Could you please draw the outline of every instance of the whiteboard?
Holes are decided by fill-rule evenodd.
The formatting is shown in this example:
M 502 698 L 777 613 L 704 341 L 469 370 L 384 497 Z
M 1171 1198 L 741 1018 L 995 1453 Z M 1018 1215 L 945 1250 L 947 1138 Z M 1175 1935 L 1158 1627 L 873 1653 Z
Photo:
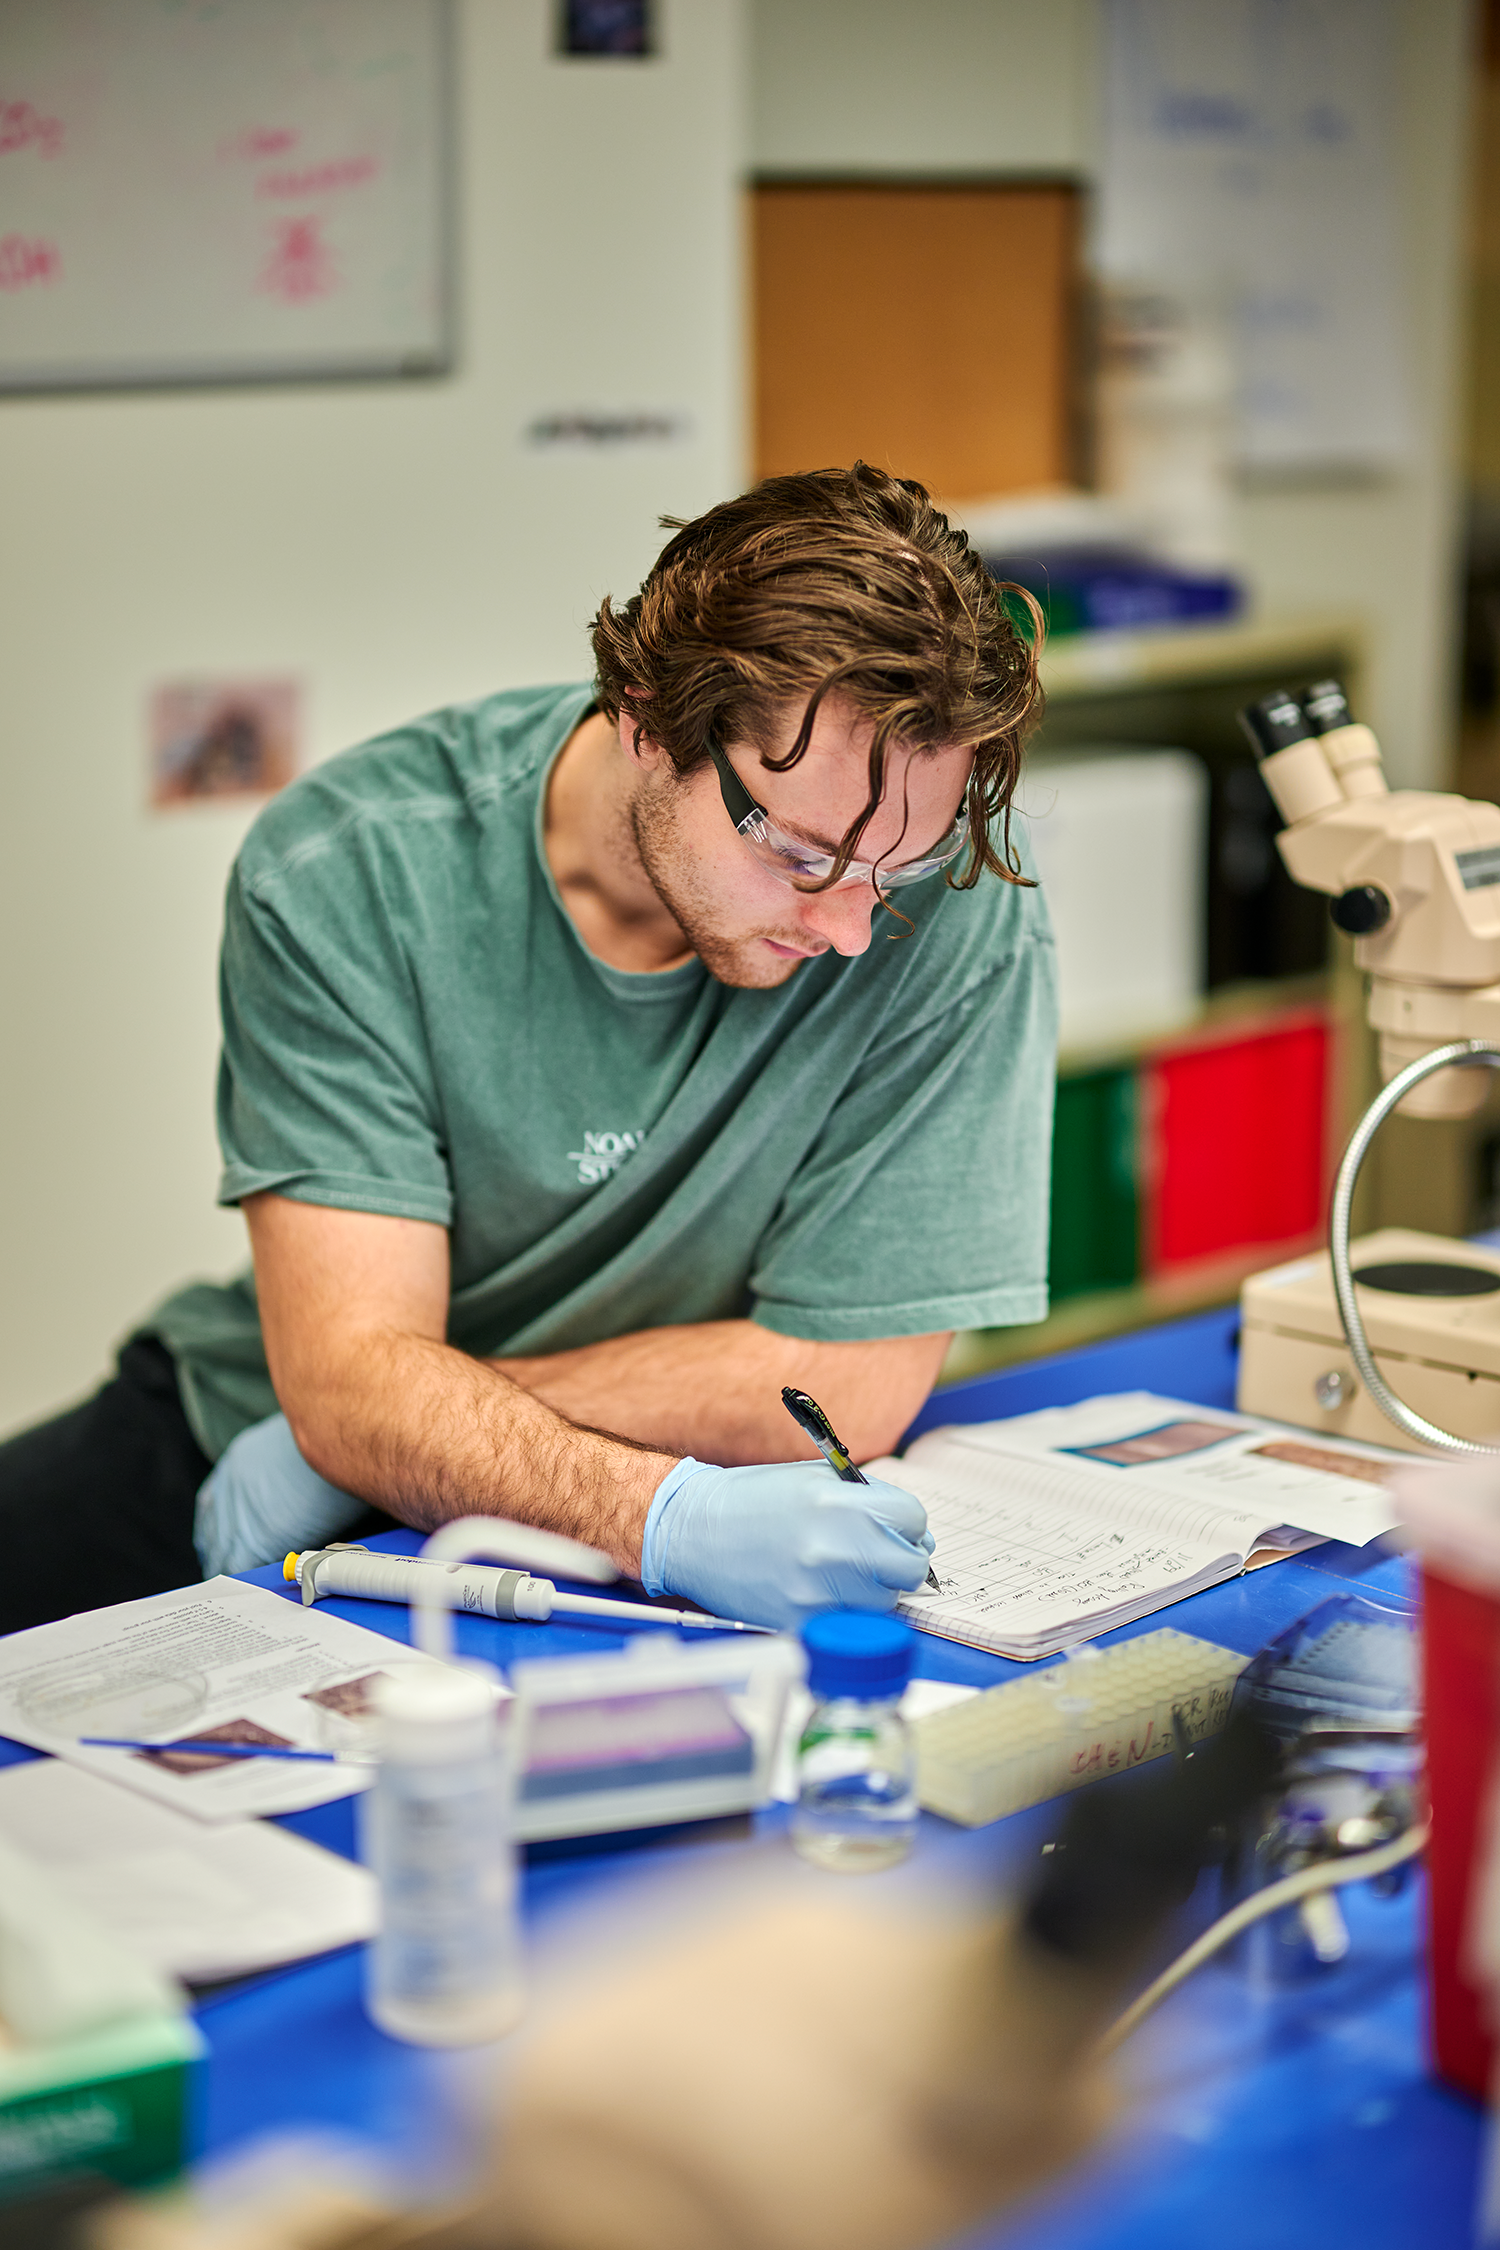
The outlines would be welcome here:
M 0 390 L 434 373 L 448 365 L 448 0 L 5 0 L 0 9 Z
M 1399 464 L 1407 452 L 1410 424 L 1401 338 L 1395 198 L 1397 17 L 1387 0 L 1106 0 L 1105 154 L 1100 179 L 1097 261 L 1108 279 L 1159 286 L 1223 309 L 1237 353 L 1240 460 L 1250 469 L 1381 468 Z

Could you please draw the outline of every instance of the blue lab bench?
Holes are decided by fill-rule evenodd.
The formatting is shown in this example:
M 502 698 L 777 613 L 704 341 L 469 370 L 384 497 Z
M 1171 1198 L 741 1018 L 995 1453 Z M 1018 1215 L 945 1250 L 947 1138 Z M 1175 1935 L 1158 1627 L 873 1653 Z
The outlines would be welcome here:
M 1128 2047 L 1134 2091 L 1118 2133 L 1077 2171 L 1009 2218 L 966 2238 L 968 2250 L 1250 2250 L 1358 2244 L 1365 2250 L 1439 2250 L 1473 2242 L 1484 2126 L 1480 2111 L 1427 2076 L 1424 2047 L 1420 1880 L 1392 1899 L 1343 1893 L 1353 1942 L 1346 1962 L 1292 1984 L 1258 1988 L 1239 1964 L 1211 1963 L 1174 1995 Z M 240 1985 L 199 2006 L 209 2050 L 204 2141 L 216 2153 L 271 2131 L 353 2133 L 394 2153 L 423 2151 L 439 2164 L 453 2098 L 443 2066 L 377 2032 L 361 2010 L 361 1949 L 353 1948 Z M 929 1400 L 911 1433 L 946 1422 L 983 1420 L 1138 1387 L 1221 1409 L 1233 1406 L 1237 1315 L 1226 1309 L 951 1386 Z M 1381 1544 L 1362 1551 L 1331 1544 L 1228 1582 L 1104 1638 L 1110 1642 L 1169 1624 L 1247 1653 L 1344 1584 L 1410 1590 L 1409 1565 Z M 550 1918 L 610 1894 L 648 1863 L 679 1866 L 744 1851 L 742 1841 L 679 1831 L 650 1840 L 600 1839 L 532 1851 L 523 1881 L 527 1920 L 542 1934 Z M 999 1886 L 1033 1856 L 1058 1816 L 1046 1805 L 970 1834 L 925 1816 L 919 1851 L 932 1866 Z M 460 1649 L 495 1660 L 620 1646 L 623 1635 L 580 1625 L 510 1626 L 464 1616 L 457 1620 Z M 1026 1667 L 923 1635 L 918 1673 L 988 1687 Z M 345 1854 L 355 1850 L 352 1800 L 287 1817 L 285 1824 Z M 332 1613 L 404 1640 L 407 1612 L 393 1605 L 331 1601 Z M 785 1812 L 757 1815 L 758 1833 L 774 1838 Z M 378 1544 L 413 1552 L 420 1541 L 402 1532 Z M 0 1742 L 0 1764 L 32 1753 Z M 253 1578 L 280 1587 L 276 1570 Z

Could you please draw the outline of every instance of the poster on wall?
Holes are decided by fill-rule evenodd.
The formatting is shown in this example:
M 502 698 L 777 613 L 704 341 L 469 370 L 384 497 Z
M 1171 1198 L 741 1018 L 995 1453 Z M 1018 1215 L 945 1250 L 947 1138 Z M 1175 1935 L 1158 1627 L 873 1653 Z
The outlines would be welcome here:
M 0 11 L 0 391 L 435 373 L 449 364 L 448 187 L 449 0 L 234 0 L 234 5 L 165 6 L 162 0 L 9 0 Z
M 268 796 L 293 779 L 301 764 L 301 684 L 293 678 L 178 680 L 160 684 L 149 701 L 149 797 L 154 809 L 172 808 L 202 801 Z
M 1154 289 L 1222 319 L 1234 357 L 1239 461 L 1246 469 L 1273 472 L 1388 468 L 1404 458 L 1410 427 L 1401 354 L 1394 182 L 1397 11 L 1388 0 L 1105 0 L 1105 137 L 1095 258 L 1104 280 L 1123 289 Z

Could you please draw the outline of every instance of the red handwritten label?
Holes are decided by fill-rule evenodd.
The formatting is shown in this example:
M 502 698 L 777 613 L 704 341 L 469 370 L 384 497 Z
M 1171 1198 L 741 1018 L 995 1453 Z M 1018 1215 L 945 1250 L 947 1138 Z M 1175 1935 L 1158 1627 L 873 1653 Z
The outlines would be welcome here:
M 61 152 L 64 126 L 59 118 L 42 115 L 28 100 L 6 102 L 0 99 L 0 155 L 32 147 L 44 156 L 51 157 Z
M 302 200 L 307 197 L 361 184 L 375 177 L 379 170 L 378 160 L 370 156 L 364 155 L 264 175 L 257 185 L 257 196 L 265 198 Z
M 275 245 L 259 279 L 261 289 L 288 302 L 301 302 L 328 294 L 339 285 L 334 257 L 321 235 L 321 220 L 313 216 L 277 222 Z
M 56 244 L 39 238 L 28 239 L 18 234 L 9 234 L 0 239 L 0 290 L 17 290 L 33 284 L 51 282 L 57 278 L 61 269 L 61 261 Z
M 220 153 L 225 158 L 240 158 L 253 161 L 289 154 L 298 144 L 301 136 L 297 129 L 259 126 L 247 128 L 222 146 Z

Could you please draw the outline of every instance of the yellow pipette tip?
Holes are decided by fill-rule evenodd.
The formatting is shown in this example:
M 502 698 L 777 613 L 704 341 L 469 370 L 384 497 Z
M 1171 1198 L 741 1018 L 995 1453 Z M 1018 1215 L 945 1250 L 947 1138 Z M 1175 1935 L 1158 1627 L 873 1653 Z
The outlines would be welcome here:
M 297 1567 L 301 1557 L 295 1550 L 286 1555 L 283 1565 L 283 1579 L 289 1583 L 296 1583 L 298 1576 Z

